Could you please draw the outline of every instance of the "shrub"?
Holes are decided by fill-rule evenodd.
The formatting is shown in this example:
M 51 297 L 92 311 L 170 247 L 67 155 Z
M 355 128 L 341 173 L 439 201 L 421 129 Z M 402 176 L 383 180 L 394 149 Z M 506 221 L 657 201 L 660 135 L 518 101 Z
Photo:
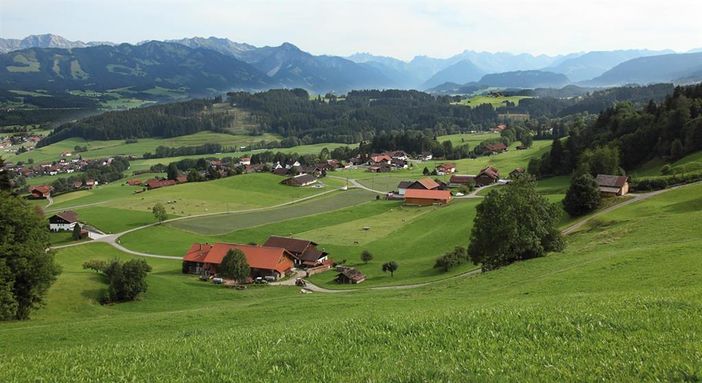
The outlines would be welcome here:
M 599 206 L 601 198 L 598 185 L 592 176 L 588 173 L 575 177 L 572 181 L 570 186 L 563 201 L 564 208 L 569 215 L 573 217 L 581 216 L 594 210 Z

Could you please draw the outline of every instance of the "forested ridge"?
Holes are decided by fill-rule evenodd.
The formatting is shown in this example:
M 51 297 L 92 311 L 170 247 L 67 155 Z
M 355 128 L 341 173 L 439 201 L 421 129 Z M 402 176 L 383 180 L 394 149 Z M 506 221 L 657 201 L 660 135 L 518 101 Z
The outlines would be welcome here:
M 535 160 L 530 164 L 531 172 L 546 175 L 571 174 L 585 157 L 592 157 L 594 153 L 603 154 L 594 156 L 614 159 L 609 163 L 616 163 L 624 172 L 633 169 L 654 158 L 674 161 L 688 154 L 702 149 L 702 83 L 692 86 L 678 87 L 660 103 L 651 101 L 643 107 L 637 107 L 629 102 L 619 103 L 602 111 L 596 120 L 590 124 L 573 124 L 568 127 L 568 137 L 563 140 L 555 140 L 551 150 L 540 160 Z

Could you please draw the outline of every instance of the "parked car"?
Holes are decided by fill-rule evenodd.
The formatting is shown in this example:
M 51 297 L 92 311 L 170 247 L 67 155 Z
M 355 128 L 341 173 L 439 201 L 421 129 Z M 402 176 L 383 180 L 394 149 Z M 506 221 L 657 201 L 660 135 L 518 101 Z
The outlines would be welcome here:
M 261 277 L 257 277 L 254 281 L 255 284 L 268 284 L 268 281 L 265 279 Z
M 218 278 L 213 278 L 213 280 L 212 280 L 214 284 L 223 284 L 224 282 L 223 278 L 216 277 Z

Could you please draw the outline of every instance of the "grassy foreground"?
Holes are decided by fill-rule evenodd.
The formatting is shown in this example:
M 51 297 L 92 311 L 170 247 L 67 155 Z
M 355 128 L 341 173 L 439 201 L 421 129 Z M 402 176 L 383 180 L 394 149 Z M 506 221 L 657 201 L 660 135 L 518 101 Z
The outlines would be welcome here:
M 149 277 L 150 289 L 139 302 L 100 307 L 95 299 L 104 287 L 96 274 L 79 269 L 81 261 L 91 258 L 128 257 L 103 244 L 88 244 L 59 251 L 58 258 L 65 271 L 49 293 L 48 306 L 37 313 L 31 321 L 0 324 L 0 381 L 177 381 L 198 382 L 221 381 L 358 381 L 383 382 L 449 381 L 698 381 L 702 376 L 702 267 L 698 250 L 702 244 L 702 184 L 674 190 L 605 215 L 569 239 L 566 252 L 520 263 L 473 278 L 453 279 L 413 290 L 365 290 L 339 294 L 301 294 L 293 287 L 271 287 L 234 291 L 202 283 L 179 273 L 179 261 L 148 260 L 155 268 Z

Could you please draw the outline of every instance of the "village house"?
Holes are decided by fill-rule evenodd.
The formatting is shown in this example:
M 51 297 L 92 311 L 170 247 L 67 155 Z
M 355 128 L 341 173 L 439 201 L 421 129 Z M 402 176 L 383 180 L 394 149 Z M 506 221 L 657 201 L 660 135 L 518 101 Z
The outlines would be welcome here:
M 314 242 L 307 240 L 276 236 L 270 236 L 264 244 L 263 246 L 283 248 L 292 254 L 294 258 L 294 263 L 296 266 L 309 267 L 313 267 L 320 266 L 328 260 L 328 254 L 322 250 L 317 249 L 318 244 Z
M 335 279 L 336 282 L 340 284 L 356 284 L 361 283 L 367 279 L 365 275 L 356 269 L 351 267 L 339 267 L 337 271 L 339 271 Z
M 453 163 L 442 163 L 437 166 L 436 169 L 438 175 L 442 175 L 451 174 L 455 173 L 456 169 L 456 165 Z
M 249 157 L 241 157 L 239 161 L 239 165 L 244 166 L 252 165 L 251 164 L 251 158 Z
M 49 224 L 49 229 L 54 232 L 63 231 L 69 231 L 73 230 L 75 225 L 78 224 L 78 215 L 73 211 L 65 211 L 53 215 L 48 218 Z
M 29 191 L 31 195 L 31 198 L 38 199 L 42 199 L 50 197 L 51 193 L 53 189 L 51 186 L 45 185 L 39 185 L 37 186 L 31 187 L 30 186 Z
M 625 195 L 629 192 L 629 188 L 628 177 L 624 176 L 597 174 L 596 181 L 599 187 L 599 190 L 602 195 L 609 196 L 621 196 Z
M 456 174 L 450 176 L 449 182 L 449 186 L 451 187 L 470 186 L 471 184 L 475 185 L 475 177 L 471 175 L 454 175 Z
M 369 158 L 368 165 L 374 166 L 378 166 L 382 164 L 386 164 L 388 165 L 390 164 L 392 159 L 389 155 L 385 154 L 372 154 Z
M 412 189 L 407 189 L 405 193 L 405 204 L 409 205 L 428 206 L 436 204 L 442 204 L 440 205 L 448 204 L 452 198 L 451 192 L 446 190 L 434 190 Z
M 508 150 L 508 147 L 503 143 L 492 143 L 494 144 L 489 144 L 484 147 L 484 153 L 494 154 L 498 154 Z
M 424 152 L 418 156 L 418 159 L 422 161 L 429 161 L 433 159 L 433 157 L 432 153 L 428 152 Z
M 231 250 L 239 250 L 243 253 L 250 268 L 250 279 L 252 280 L 259 277 L 276 280 L 290 273 L 294 265 L 293 260 L 293 255 L 283 248 L 262 246 L 225 243 L 206 244 L 194 243 L 183 258 L 182 273 L 213 275 L 217 275 L 217 269 L 226 255 Z
M 500 133 L 508 128 L 507 127 L 505 124 L 498 124 L 498 125 L 491 129 L 491 131 L 496 133 Z
M 306 186 L 311 185 L 317 182 L 317 178 L 310 174 L 302 174 L 294 177 L 287 178 L 280 183 L 282 184 L 290 186 L 302 187 Z
M 480 187 L 492 184 L 499 180 L 499 173 L 497 169 L 491 166 L 488 166 L 480 171 L 476 176 L 475 179 L 476 186 Z
M 434 180 L 427 177 L 425 177 L 420 179 L 413 182 L 407 186 L 407 189 L 434 190 L 439 189 L 441 185 Z

